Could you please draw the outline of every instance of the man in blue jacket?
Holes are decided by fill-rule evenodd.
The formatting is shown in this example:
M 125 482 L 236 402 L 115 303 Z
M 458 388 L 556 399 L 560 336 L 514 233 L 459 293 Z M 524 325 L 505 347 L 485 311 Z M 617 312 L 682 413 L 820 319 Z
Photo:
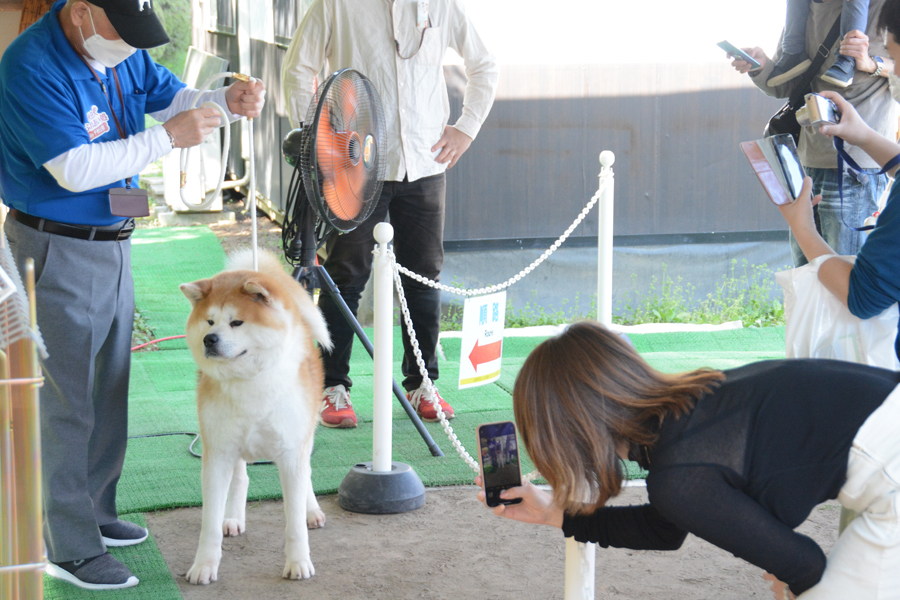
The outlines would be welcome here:
M 138 584 L 130 569 L 107 553 L 107 547 L 132 545 L 147 539 L 147 530 L 117 519 L 116 492 L 127 444 L 127 401 L 134 308 L 129 238 L 135 226 L 131 216 L 146 208 L 147 198 L 138 190 L 136 173 L 174 149 L 195 146 L 220 124 L 216 109 L 186 109 L 197 104 L 197 90 L 188 89 L 168 70 L 152 62 L 146 50 L 169 42 L 149 0 L 59 0 L 45 16 L 19 36 L 4 53 L 0 67 L 0 194 L 10 211 L 4 228 L 20 271 L 29 256 L 35 260 L 37 317 L 49 356 L 42 365 L 46 381 L 41 393 L 42 466 L 45 534 L 51 574 L 86 589 L 117 589 Z M 232 118 L 259 116 L 266 90 L 260 81 L 253 80 L 201 95 L 226 107 Z M 145 130 L 145 113 L 164 123 Z

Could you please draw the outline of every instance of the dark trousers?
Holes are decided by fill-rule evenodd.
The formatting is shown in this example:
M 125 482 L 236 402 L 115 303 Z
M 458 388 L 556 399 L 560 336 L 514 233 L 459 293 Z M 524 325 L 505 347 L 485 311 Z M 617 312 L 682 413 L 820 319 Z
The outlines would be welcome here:
M 375 225 L 386 220 L 388 214 L 394 230 L 393 249 L 399 264 L 420 275 L 438 282 L 443 262 L 443 237 L 446 179 L 444 173 L 410 182 L 385 182 L 379 201 L 372 215 L 362 224 L 348 234 L 334 235 L 327 241 L 328 256 L 324 265 L 353 314 L 357 314 L 360 297 L 368 280 L 372 266 L 375 241 L 373 235 Z M 402 283 L 419 346 L 430 378 L 435 381 L 438 377 L 438 364 L 436 355 L 441 313 L 441 292 L 401 275 Z M 330 295 L 326 293 L 320 296 L 319 305 L 328 325 L 334 347 L 331 353 L 323 352 L 326 387 L 342 384 L 349 389 L 353 384 L 349 376 L 349 365 L 354 333 Z M 403 387 L 408 391 L 418 388 L 422 380 L 405 325 L 401 327 L 404 352 L 402 364 Z

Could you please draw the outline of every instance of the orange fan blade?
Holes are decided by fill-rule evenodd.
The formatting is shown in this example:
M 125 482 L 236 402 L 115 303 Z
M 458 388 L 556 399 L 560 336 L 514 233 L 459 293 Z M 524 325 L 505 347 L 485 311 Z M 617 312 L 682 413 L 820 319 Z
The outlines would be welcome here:
M 322 107 L 317 127 L 316 148 L 317 163 L 324 176 L 327 178 L 333 176 L 335 167 L 334 158 L 334 149 L 336 145 L 336 134 L 332 128 L 330 121 L 330 112 L 328 104 L 326 102 Z
M 328 207 L 340 220 L 351 221 L 361 213 L 363 206 L 361 199 L 366 180 L 366 174 L 362 156 L 362 149 L 359 135 L 353 131 L 336 131 L 331 119 L 330 106 L 326 103 L 322 108 L 317 130 L 316 151 L 317 161 L 323 176 L 323 196 Z M 340 98 L 342 127 L 351 127 L 358 107 L 358 96 L 353 82 L 347 79 L 338 80 L 339 89 L 336 97 Z
M 338 218 L 348 221 L 358 217 L 363 207 L 360 197 L 365 178 L 364 166 L 361 162 L 338 172 L 334 178 L 328 179 L 324 182 L 323 188 L 326 204 Z
M 343 79 L 340 81 L 341 85 L 340 93 L 341 103 L 342 117 L 346 123 L 350 122 L 352 118 L 356 116 L 357 109 L 359 105 L 355 86 L 350 79 Z

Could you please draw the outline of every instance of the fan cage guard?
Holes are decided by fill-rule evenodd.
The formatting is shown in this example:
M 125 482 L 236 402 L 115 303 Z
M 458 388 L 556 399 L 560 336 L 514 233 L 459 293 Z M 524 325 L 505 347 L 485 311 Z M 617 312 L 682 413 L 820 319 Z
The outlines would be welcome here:
M 360 73 L 349 68 L 335 73 L 319 88 L 315 102 L 310 104 L 305 122 L 309 124 L 305 144 L 300 153 L 300 163 L 304 185 L 321 218 L 343 233 L 352 230 L 371 215 L 380 196 L 387 165 L 381 155 L 385 135 L 384 114 L 378 95 L 372 83 Z

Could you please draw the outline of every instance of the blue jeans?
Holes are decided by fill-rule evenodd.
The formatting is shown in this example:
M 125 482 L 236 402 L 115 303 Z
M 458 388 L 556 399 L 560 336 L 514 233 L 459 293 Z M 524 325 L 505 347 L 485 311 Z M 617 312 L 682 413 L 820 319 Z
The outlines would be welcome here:
M 787 7 L 787 13 L 782 48 L 784 54 L 806 53 L 806 28 L 809 12 L 809 6 L 810 0 L 788 0 Z M 869 0 L 841 0 L 842 5 L 840 34 L 842 39 L 850 31 L 854 30 L 867 31 L 868 17 Z
M 828 244 L 837 254 L 848 256 L 856 255 L 865 241 L 866 233 L 854 231 L 851 227 L 861 227 L 865 219 L 876 211 L 878 200 L 886 188 L 888 179 L 886 175 L 877 175 L 878 169 L 866 169 L 858 174 L 845 170 L 843 181 L 843 216 L 841 212 L 841 202 L 838 190 L 837 177 L 838 173 L 837 169 L 806 168 L 804 170 L 813 180 L 813 195 L 822 195 L 822 199 L 815 209 L 817 229 Z M 793 259 L 795 267 L 803 266 L 807 261 L 791 233 L 790 239 Z

